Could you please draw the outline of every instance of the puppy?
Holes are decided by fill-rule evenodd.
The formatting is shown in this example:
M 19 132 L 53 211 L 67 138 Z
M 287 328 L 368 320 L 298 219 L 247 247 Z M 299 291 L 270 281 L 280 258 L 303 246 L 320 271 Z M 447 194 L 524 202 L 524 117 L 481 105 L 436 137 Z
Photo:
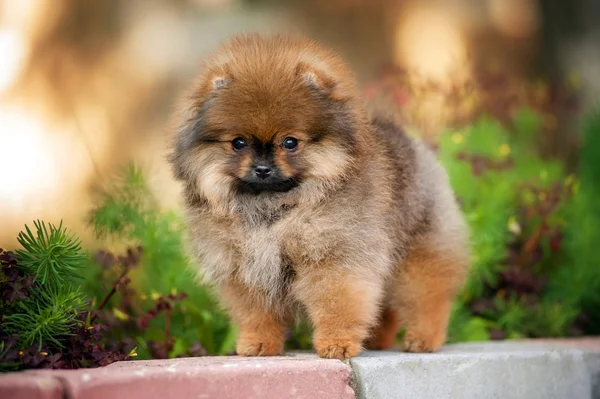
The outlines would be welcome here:
M 320 357 L 343 359 L 357 355 L 363 347 L 378 349 L 393 346 L 399 326 L 405 327 L 404 350 L 414 352 L 435 352 L 444 342 L 452 302 L 465 277 L 468 266 L 467 230 L 445 172 L 432 153 L 419 142 L 410 138 L 388 117 L 369 117 L 356 86 L 355 79 L 339 57 L 314 42 L 304 38 L 253 35 L 237 36 L 221 46 L 204 64 L 188 99 L 183 105 L 170 159 L 176 178 L 184 184 L 186 220 L 192 246 L 204 279 L 212 284 L 239 330 L 237 353 L 245 357 L 282 354 L 286 330 L 298 313 L 308 317 L 314 326 L 313 346 Z

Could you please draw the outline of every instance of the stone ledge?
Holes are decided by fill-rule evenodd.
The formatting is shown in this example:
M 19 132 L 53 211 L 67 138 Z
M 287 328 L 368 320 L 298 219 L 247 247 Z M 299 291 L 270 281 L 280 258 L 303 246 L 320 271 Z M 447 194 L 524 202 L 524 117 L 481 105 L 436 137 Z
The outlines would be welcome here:
M 491 342 L 447 345 L 438 354 L 409 354 L 390 351 L 382 352 L 367 352 L 350 361 L 354 372 L 353 385 L 358 397 L 373 399 L 416 398 L 500 398 L 505 399 L 516 398 L 539 399 L 568 398 L 600 398 L 600 340 L 594 339 L 583 344 L 577 340 L 556 340 L 512 342 Z
M 313 354 L 291 353 L 287 356 L 268 358 L 213 357 L 127 362 L 117 363 L 104 368 L 75 370 L 38 370 L 19 373 L 0 374 L 0 398 L 15 399 L 35 398 L 48 399 L 84 399 L 224 398 L 300 398 L 347 399 L 356 397 L 373 399 L 382 398 L 544 398 L 600 398 L 600 337 L 570 340 L 529 340 L 517 342 L 493 342 L 447 345 L 438 354 L 409 354 L 396 351 L 366 352 L 349 362 L 352 368 L 341 361 L 319 359 Z
M 293 355 L 269 358 L 209 357 L 163 360 L 122 362 L 98 369 L 63 370 L 44 370 L 0 375 L 0 398 L 21 399 L 29 398 L 56 399 L 65 397 L 71 399 L 154 399 L 175 398 L 179 399 L 238 398 L 259 398 L 348 399 L 356 397 L 350 386 L 351 368 L 339 360 L 324 360 L 312 355 Z M 54 397 L 49 393 L 44 396 L 37 393 L 39 381 L 60 382 L 60 390 Z
M 37 376 L 26 373 L 9 373 L 5 374 L 0 374 L 0 398 L 5 399 L 63 399 L 63 391 L 61 383 L 56 379 L 50 376 Z

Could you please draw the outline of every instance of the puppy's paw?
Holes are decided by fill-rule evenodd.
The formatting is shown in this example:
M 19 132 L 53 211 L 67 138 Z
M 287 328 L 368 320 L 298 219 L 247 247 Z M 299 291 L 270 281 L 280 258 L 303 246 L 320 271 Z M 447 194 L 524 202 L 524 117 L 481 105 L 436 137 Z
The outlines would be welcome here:
M 359 354 L 361 350 L 360 342 L 352 339 L 316 339 L 314 343 L 315 350 L 318 356 L 324 358 L 344 360 Z
M 405 335 L 403 341 L 403 347 L 404 351 L 408 352 L 419 353 L 432 353 L 437 351 L 443 344 L 445 340 L 444 335 L 439 333 L 433 335 L 419 334 L 414 332 L 408 331 Z
M 275 356 L 283 354 L 283 345 L 280 341 L 257 340 L 243 339 L 239 339 L 236 346 L 236 353 L 240 356 L 248 357 L 253 356 Z

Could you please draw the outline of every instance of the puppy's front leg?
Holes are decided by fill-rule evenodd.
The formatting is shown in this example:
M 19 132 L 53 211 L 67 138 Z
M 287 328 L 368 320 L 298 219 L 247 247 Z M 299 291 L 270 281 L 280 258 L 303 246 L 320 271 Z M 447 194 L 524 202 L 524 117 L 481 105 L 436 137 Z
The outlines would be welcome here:
M 314 333 L 313 342 L 316 353 L 321 357 L 327 358 L 346 359 L 357 355 L 361 350 L 363 340 L 369 335 L 369 330 L 377 319 L 379 301 L 381 296 L 381 285 L 371 276 L 367 276 L 347 270 L 330 267 L 318 267 L 310 270 L 299 271 L 293 288 L 294 296 L 305 305 L 314 327 Z
M 221 289 L 220 294 L 228 306 L 230 315 L 233 321 L 239 328 L 239 334 L 236 345 L 236 353 L 241 356 L 271 356 L 283 354 L 285 335 L 287 328 L 287 319 L 286 315 L 269 305 L 265 297 L 260 293 L 249 289 L 241 283 L 230 282 Z

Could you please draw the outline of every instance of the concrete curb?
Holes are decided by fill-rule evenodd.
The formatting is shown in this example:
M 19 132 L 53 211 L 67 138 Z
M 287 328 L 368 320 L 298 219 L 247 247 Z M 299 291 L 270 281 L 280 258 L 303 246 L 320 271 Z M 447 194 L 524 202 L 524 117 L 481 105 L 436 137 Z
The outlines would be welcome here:
M 516 398 L 539 399 L 568 398 L 600 398 L 600 350 L 575 348 L 567 343 L 529 342 L 488 342 L 448 345 L 436 354 L 412 354 L 393 352 L 368 352 L 350 361 L 354 372 L 353 382 L 358 398 L 380 399 L 413 398 L 500 398 L 505 399 Z
M 216 357 L 122 362 L 98 369 L 64 370 L 37 370 L 18 373 L 0 374 L 0 399 L 15 399 L 35 398 L 48 399 L 86 399 L 223 398 L 291 398 L 348 399 L 356 397 L 373 399 L 382 398 L 542 398 L 546 399 L 561 398 L 600 398 L 600 337 L 574 340 L 532 340 L 517 342 L 493 342 L 447 345 L 438 354 L 410 354 L 397 351 L 366 352 L 350 361 L 349 365 L 339 361 L 321 359 L 312 354 L 291 353 L 287 356 L 266 358 Z

